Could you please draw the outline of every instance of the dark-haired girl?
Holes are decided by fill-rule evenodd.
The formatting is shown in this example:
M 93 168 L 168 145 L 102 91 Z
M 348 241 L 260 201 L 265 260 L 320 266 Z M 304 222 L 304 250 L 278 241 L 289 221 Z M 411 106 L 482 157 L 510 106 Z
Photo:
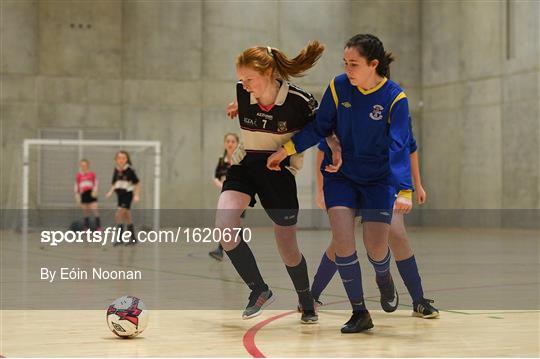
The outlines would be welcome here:
M 359 213 L 363 220 L 363 239 L 370 261 L 376 270 L 376 279 L 381 295 L 381 303 L 385 312 L 397 309 L 398 298 L 390 272 L 390 252 L 388 244 L 388 236 L 397 189 L 401 190 L 400 185 L 410 177 L 410 162 L 407 150 L 409 143 L 409 114 L 407 98 L 402 89 L 390 79 L 389 65 L 394 60 L 378 38 L 369 34 L 361 34 L 353 37 L 345 45 L 344 56 L 345 73 L 334 78 L 326 90 L 317 113 L 316 120 L 310 123 L 268 159 L 268 168 L 278 171 L 280 162 L 288 156 L 302 152 L 334 133 L 341 146 L 332 149 L 332 157 L 326 157 L 323 164 L 329 172 L 324 171 L 324 196 L 332 231 L 332 245 L 335 251 L 335 262 L 353 310 L 351 318 L 341 329 L 341 333 L 354 333 L 372 328 L 373 324 L 364 302 L 360 268 L 356 251 L 354 233 L 354 219 Z M 396 201 L 395 210 L 399 213 L 408 211 L 412 205 L 409 195 L 404 195 L 405 200 Z M 400 161 L 390 161 L 390 153 L 395 157 L 400 157 Z M 411 189 L 402 189 L 405 193 Z
M 256 194 L 273 223 L 277 247 L 298 295 L 303 309 L 301 323 L 314 323 L 318 320 L 310 290 L 306 262 L 298 247 L 296 236 L 296 227 L 298 211 L 298 203 L 295 174 L 302 166 L 302 156 L 297 154 L 288 157 L 281 172 L 269 171 L 266 166 L 268 156 L 279 148 L 308 123 L 313 120 L 317 103 L 311 94 L 287 81 L 292 77 L 298 77 L 313 66 L 322 54 L 324 46 L 316 41 L 312 41 L 295 58 L 290 59 L 279 49 L 268 47 L 254 47 L 244 50 L 236 59 L 236 70 L 238 78 L 236 102 L 230 105 L 227 112 L 231 118 L 238 114 L 245 152 L 239 151 L 235 154 L 236 164 L 232 165 L 227 174 L 218 203 L 216 227 L 224 229 L 240 227 L 240 215 L 249 205 L 254 206 Z M 230 241 L 222 240 L 222 245 L 235 268 L 251 291 L 248 304 L 243 313 L 244 320 L 260 314 L 262 309 L 274 300 L 275 296 L 263 279 L 254 256 L 248 244 L 244 240 Z
M 127 230 L 131 232 L 131 241 L 124 244 L 136 244 L 135 233 L 130 210 L 132 202 L 139 203 L 140 182 L 134 170 L 131 166 L 131 161 L 128 152 L 122 150 L 117 152 L 115 156 L 116 166 L 113 173 L 112 181 L 112 185 L 110 189 L 106 194 L 106 198 L 111 197 L 113 192 L 115 192 L 117 196 L 117 210 L 115 214 L 115 223 L 123 233 L 125 224 Z M 121 243 L 115 243 L 116 245 Z
M 439 317 L 439 311 L 431 305 L 434 300 L 424 298 L 424 293 L 421 278 L 411 244 L 405 227 L 404 214 L 394 212 L 392 218 L 389 236 L 389 245 L 394 256 L 397 267 L 412 300 L 413 308 L 413 316 L 427 319 Z M 334 275 L 337 270 L 335 262 L 334 248 L 330 245 L 323 255 L 312 285 L 312 294 L 316 302 L 320 305 L 319 297 Z M 412 178 L 413 182 L 401 184 L 403 188 L 413 189 L 413 183 L 416 195 L 416 202 L 420 205 L 425 203 L 427 195 L 422 185 L 416 141 L 411 128 L 409 148 Z M 325 209 L 323 186 L 324 179 L 321 172 L 325 170 L 322 165 L 325 156 L 332 156 L 328 144 L 336 140 L 333 136 L 321 141 L 318 147 L 316 171 L 317 183 L 317 204 L 321 209 Z M 395 202 L 406 201 L 407 198 L 398 197 Z M 401 195 L 409 196 L 408 192 L 401 191 Z M 339 146 L 337 142 L 330 147 Z

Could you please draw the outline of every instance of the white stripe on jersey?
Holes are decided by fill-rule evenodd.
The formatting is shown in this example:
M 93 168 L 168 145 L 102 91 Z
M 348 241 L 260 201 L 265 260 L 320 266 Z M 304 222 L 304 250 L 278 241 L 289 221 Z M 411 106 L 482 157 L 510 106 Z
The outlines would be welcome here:
M 133 191 L 134 187 L 132 183 L 130 181 L 124 180 L 117 180 L 114 185 L 114 188 L 117 189 L 123 189 L 129 192 Z
M 297 95 L 301 97 L 307 102 L 309 102 L 309 98 L 308 98 L 303 94 L 299 92 L 289 89 L 289 93 Z

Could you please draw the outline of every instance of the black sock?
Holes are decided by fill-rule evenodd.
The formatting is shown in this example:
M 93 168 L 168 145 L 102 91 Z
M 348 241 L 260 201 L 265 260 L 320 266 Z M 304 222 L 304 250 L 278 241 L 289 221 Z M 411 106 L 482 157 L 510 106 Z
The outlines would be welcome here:
M 292 281 L 298 295 L 299 301 L 303 309 L 312 310 L 314 309 L 313 297 L 310 290 L 309 279 L 308 275 L 307 266 L 304 256 L 302 254 L 302 258 L 299 264 L 293 267 L 286 266 L 286 268 Z
M 135 232 L 134 225 L 131 223 L 127 225 L 127 230 L 132 233 L 131 234 L 130 239 L 131 237 L 131 242 L 134 242 L 135 240 Z
M 225 251 L 230 259 L 237 272 L 252 291 L 261 292 L 268 290 L 268 288 L 261 275 L 254 256 L 247 243 L 242 240 L 237 247 L 229 251 Z
M 84 226 L 86 229 L 90 228 L 89 221 L 89 217 L 84 217 Z
M 122 224 L 117 224 L 116 227 L 119 228 L 119 233 L 118 240 L 114 242 L 116 243 L 114 244 L 123 244 L 123 240 L 122 235 L 124 231 L 124 225 Z
M 98 227 L 100 227 L 100 217 L 98 216 L 96 217 L 95 218 L 96 227 L 100 228 Z

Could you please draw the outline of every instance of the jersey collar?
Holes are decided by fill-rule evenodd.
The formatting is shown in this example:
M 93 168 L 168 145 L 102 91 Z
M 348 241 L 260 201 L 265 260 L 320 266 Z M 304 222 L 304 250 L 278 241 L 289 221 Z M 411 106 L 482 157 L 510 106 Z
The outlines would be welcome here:
M 274 105 L 279 106 L 283 105 L 286 99 L 289 89 L 289 85 L 287 81 L 281 80 L 277 80 L 281 82 L 281 85 L 277 95 L 276 98 Z M 256 98 L 255 98 L 253 94 L 250 94 L 250 103 L 251 105 L 256 104 L 258 103 Z
M 358 86 L 357 87 L 357 88 L 363 95 L 367 95 L 375 92 L 381 88 L 387 81 L 388 79 L 385 77 L 383 77 L 383 80 L 376 86 L 368 90 L 365 90 Z

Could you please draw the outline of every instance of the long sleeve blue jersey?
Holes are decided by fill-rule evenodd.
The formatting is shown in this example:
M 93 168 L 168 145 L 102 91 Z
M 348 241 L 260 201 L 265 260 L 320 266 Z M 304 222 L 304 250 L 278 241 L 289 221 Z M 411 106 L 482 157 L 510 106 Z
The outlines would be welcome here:
M 407 150 L 398 153 L 390 152 L 390 162 L 395 163 L 395 167 L 400 169 L 403 174 L 401 177 L 403 182 L 400 182 L 398 190 L 414 190 L 411 176 L 407 174 L 411 174 L 411 167 L 407 166 L 407 162 L 403 165 L 399 162 L 403 161 L 403 157 L 409 156 L 413 153 L 417 151 L 417 145 L 416 141 L 412 127 L 412 121 L 410 121 L 410 128 L 409 145 Z M 325 156 L 321 168 L 325 168 L 325 166 L 332 163 L 331 151 L 325 138 L 318 143 L 318 149 L 322 151 Z
M 344 73 L 333 79 L 324 94 L 314 121 L 309 123 L 284 146 L 288 154 L 304 151 L 335 132 L 341 144 L 343 163 L 339 173 L 359 184 L 388 183 L 400 190 L 412 188 L 411 180 L 409 150 L 411 128 L 407 97 L 401 88 L 394 82 L 385 78 L 373 89 L 365 90 L 352 85 Z

